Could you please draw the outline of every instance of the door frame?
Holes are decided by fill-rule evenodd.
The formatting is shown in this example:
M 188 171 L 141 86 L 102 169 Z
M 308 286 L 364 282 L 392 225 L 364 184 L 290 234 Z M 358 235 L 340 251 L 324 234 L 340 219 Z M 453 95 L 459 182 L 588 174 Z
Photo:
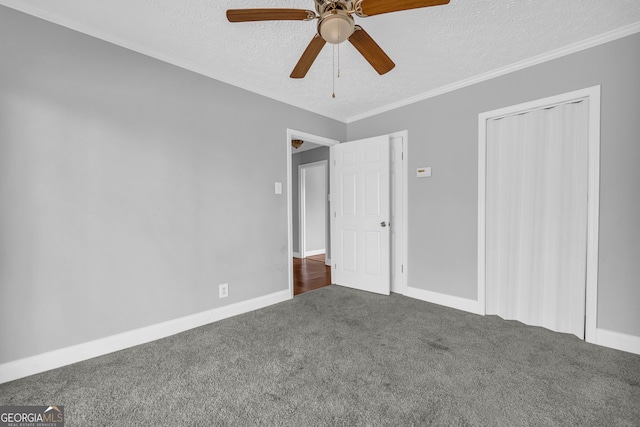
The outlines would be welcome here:
M 478 309 L 485 315 L 486 293 L 486 179 L 487 121 L 498 118 L 554 106 L 580 100 L 589 100 L 588 145 L 589 156 L 588 161 L 588 195 L 587 218 L 587 255 L 585 318 L 585 341 L 596 344 L 598 266 L 599 204 L 600 138 L 600 99 L 601 89 L 599 85 L 571 92 L 486 112 L 479 115 L 478 212 Z
M 389 166 L 394 170 L 397 178 L 395 183 L 391 182 L 391 191 L 397 194 L 395 210 L 402 219 L 402 224 L 400 232 L 396 234 L 396 238 L 391 247 L 392 255 L 395 253 L 395 268 L 400 270 L 400 283 L 391 283 L 392 292 L 406 295 L 407 291 L 408 283 L 407 279 L 408 275 L 408 201 L 408 130 L 404 130 L 389 134 L 391 149 L 393 151 L 393 146 L 392 142 L 394 138 L 402 138 L 401 156 L 393 163 Z
M 307 254 L 306 247 L 306 202 L 306 176 L 305 171 L 310 168 L 322 166 L 324 169 L 325 174 L 324 191 L 324 208 L 325 234 L 325 254 L 327 250 L 329 242 L 327 237 L 330 230 L 326 230 L 328 225 L 327 200 L 328 194 L 327 181 L 329 178 L 328 160 L 321 160 L 315 162 L 298 165 L 298 191 L 299 245 L 299 253 L 301 258 L 306 258 Z M 326 259 L 325 264 L 329 265 Z
M 298 139 L 320 145 L 327 146 L 337 145 L 340 141 L 292 129 L 287 128 L 286 133 L 286 156 L 287 168 L 286 172 L 287 194 L 287 210 L 288 256 L 287 260 L 288 270 L 288 284 L 290 299 L 294 297 L 293 276 L 293 221 L 292 190 L 292 151 L 291 140 Z M 331 174 L 330 164 L 326 173 Z
M 395 288 L 398 293 L 407 294 L 408 284 L 408 177 L 409 170 L 408 164 L 408 130 L 388 133 L 389 138 L 402 137 L 403 153 L 399 165 L 397 161 L 395 167 L 401 167 L 402 190 L 401 197 L 397 202 L 402 210 L 403 223 L 400 235 L 401 242 L 396 242 L 395 251 L 400 250 L 399 258 L 402 264 L 401 269 L 402 273 L 400 286 Z M 288 260 L 288 282 L 290 298 L 293 298 L 293 234 L 292 178 L 292 151 L 291 142 L 294 138 L 329 147 L 340 143 L 340 141 L 287 128 L 286 133 L 286 149 L 287 175 L 286 179 L 287 187 L 287 204 Z M 327 170 L 330 178 L 331 172 L 331 166 L 329 163 Z

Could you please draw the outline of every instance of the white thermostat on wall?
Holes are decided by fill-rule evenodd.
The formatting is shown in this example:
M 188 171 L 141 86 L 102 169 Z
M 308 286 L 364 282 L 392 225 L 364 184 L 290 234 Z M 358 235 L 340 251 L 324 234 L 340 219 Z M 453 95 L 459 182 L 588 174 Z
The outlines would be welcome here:
M 417 174 L 415 175 L 419 178 L 427 177 L 431 177 L 431 167 L 421 167 L 417 169 Z

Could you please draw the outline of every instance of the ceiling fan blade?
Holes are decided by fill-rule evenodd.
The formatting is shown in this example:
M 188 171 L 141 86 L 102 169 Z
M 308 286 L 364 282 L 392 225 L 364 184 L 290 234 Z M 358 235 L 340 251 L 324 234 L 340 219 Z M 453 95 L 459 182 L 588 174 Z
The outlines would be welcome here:
M 315 19 L 316 13 L 310 10 L 296 9 L 274 8 L 264 8 L 262 9 L 229 9 L 226 13 L 227 17 L 230 22 L 245 22 L 258 21 L 281 20 L 308 20 Z
M 362 13 L 361 16 L 370 16 L 418 8 L 421 8 L 448 4 L 450 0 L 363 0 L 361 5 L 362 9 Z
M 292 78 L 304 78 L 311 66 L 326 43 L 326 42 L 320 35 L 316 34 L 303 53 L 301 57 L 295 67 L 290 76 Z
M 371 37 L 358 25 L 356 25 L 354 33 L 348 38 L 351 43 L 363 56 L 380 75 L 385 74 L 395 67 L 394 63 Z

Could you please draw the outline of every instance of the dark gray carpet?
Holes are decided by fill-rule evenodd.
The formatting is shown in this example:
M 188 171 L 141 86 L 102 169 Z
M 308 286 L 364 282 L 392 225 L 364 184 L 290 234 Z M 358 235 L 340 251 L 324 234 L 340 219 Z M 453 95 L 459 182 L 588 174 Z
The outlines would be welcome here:
M 68 426 L 127 425 L 279 425 L 306 426 L 408 425 L 509 426 L 579 425 L 584 426 L 640 425 L 640 356 L 583 343 L 578 338 L 491 317 L 481 317 L 396 295 L 385 297 L 333 286 L 298 296 L 291 301 L 185 332 L 168 338 L 37 375 L 0 385 L 0 404 L 29 405 L 64 404 Z

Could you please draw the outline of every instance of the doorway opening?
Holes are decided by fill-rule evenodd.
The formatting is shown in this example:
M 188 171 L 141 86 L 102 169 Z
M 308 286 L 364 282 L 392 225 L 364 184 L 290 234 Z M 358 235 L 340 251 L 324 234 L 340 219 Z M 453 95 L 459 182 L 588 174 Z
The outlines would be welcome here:
M 313 256 L 326 255 L 329 246 L 328 201 L 328 181 L 329 177 L 327 159 L 314 162 L 298 164 L 298 229 L 299 241 L 298 246 L 299 258 L 305 258 Z M 321 155 L 328 150 L 319 149 Z M 327 262 L 326 257 L 322 260 Z
M 391 292 L 403 294 L 407 293 L 407 281 L 408 267 L 407 263 L 408 223 L 407 219 L 408 189 L 408 170 L 407 166 L 408 134 L 406 130 L 385 135 L 389 140 L 390 180 L 390 207 L 389 228 L 392 232 L 390 242 L 390 275 L 389 280 Z M 310 257 L 301 258 L 301 249 L 299 233 L 298 212 L 297 208 L 299 199 L 298 186 L 293 181 L 298 181 L 297 165 L 293 167 L 293 152 L 305 147 L 309 147 L 315 145 L 331 149 L 326 151 L 333 151 L 340 142 L 335 140 L 290 129 L 287 129 L 286 147 L 287 151 L 287 200 L 288 230 L 289 288 L 291 297 L 299 293 L 294 291 L 294 271 L 306 260 L 306 267 L 318 267 L 322 260 L 314 259 Z M 336 268 L 332 265 L 331 246 L 331 237 L 333 216 L 331 202 L 331 194 L 327 194 L 327 210 L 329 218 L 326 231 L 327 235 L 325 266 Z M 327 172 L 330 179 L 334 172 L 332 163 L 328 161 Z M 293 148 L 292 144 L 296 144 L 299 148 Z M 332 284 L 331 280 L 326 284 Z M 328 193 L 332 192 L 330 187 Z
M 294 130 L 287 129 L 287 200 L 289 243 L 289 288 L 292 296 L 331 284 L 330 255 L 329 192 L 330 167 L 329 162 L 329 147 L 340 143 L 338 141 Z
M 297 214 L 298 218 L 298 252 L 294 254 L 294 296 L 332 284 L 330 261 L 327 256 L 330 247 L 329 230 L 328 194 L 329 185 L 328 160 L 310 161 L 316 158 L 328 156 L 328 147 L 319 146 L 306 151 L 304 155 L 296 153 L 292 155 L 294 164 L 299 163 L 297 172 L 298 196 Z M 293 192 L 296 192 L 294 180 Z M 296 206 L 293 211 L 295 218 Z

